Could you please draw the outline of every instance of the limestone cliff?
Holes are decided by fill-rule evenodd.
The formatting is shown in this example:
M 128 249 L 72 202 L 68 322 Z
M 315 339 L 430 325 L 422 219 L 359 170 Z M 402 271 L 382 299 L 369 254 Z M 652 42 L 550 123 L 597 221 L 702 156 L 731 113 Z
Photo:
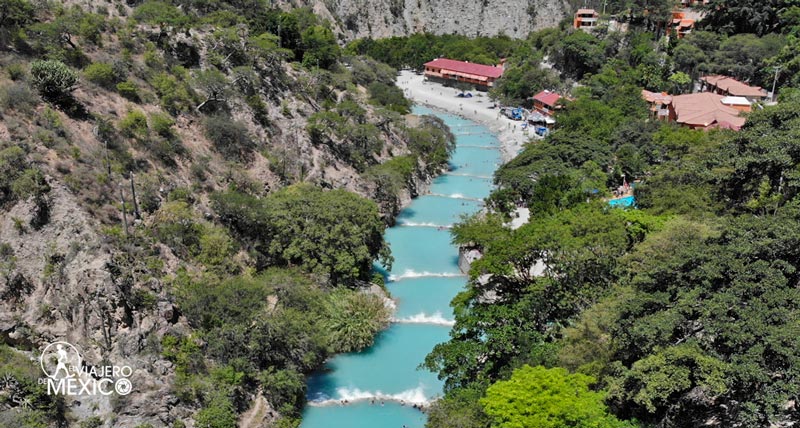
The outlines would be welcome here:
M 470 36 L 489 36 L 502 33 L 517 38 L 525 37 L 531 31 L 555 26 L 568 15 L 570 9 L 566 0 L 378 0 L 318 0 L 305 2 L 319 14 L 332 16 L 346 39 L 368 37 L 377 38 L 408 35 L 419 32 L 426 32 L 434 34 L 460 34 Z

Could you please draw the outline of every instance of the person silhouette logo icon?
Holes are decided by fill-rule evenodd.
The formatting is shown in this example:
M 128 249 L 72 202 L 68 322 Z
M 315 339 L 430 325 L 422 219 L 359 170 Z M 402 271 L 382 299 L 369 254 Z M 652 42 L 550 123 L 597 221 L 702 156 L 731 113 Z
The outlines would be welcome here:
M 63 379 L 75 377 L 81 369 L 82 363 L 82 358 L 76 347 L 67 342 L 53 342 L 45 348 L 40 357 L 40 364 L 43 371 L 49 378 L 56 379 Z
M 55 378 L 61 372 L 62 368 L 66 375 L 65 377 L 71 377 L 71 376 L 67 367 L 68 357 L 67 353 L 62 344 L 56 344 L 57 352 L 57 366 L 54 375 Z

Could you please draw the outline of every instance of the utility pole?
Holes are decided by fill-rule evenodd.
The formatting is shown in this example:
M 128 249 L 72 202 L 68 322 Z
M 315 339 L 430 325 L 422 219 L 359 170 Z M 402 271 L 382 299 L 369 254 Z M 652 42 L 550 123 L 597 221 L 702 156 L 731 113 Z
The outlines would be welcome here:
M 772 97 L 772 101 L 775 102 L 776 100 L 776 95 L 775 93 L 776 89 L 776 85 L 778 77 L 778 74 L 781 68 L 780 66 L 775 66 L 775 75 L 774 77 L 772 91 L 771 95 Z
M 125 236 L 127 237 L 129 236 L 129 232 L 126 211 L 126 207 L 124 193 L 122 183 L 120 183 L 119 190 L 120 194 L 121 202 L 122 213 L 124 226 Z
M 141 215 L 137 199 L 134 180 L 134 176 L 133 171 L 129 173 L 130 184 L 132 195 L 132 199 L 134 207 L 134 215 L 136 219 L 141 219 Z
M 106 163 L 107 173 L 110 179 L 112 171 L 111 170 L 111 166 L 108 151 L 108 142 L 105 138 L 104 141 L 104 154 Z

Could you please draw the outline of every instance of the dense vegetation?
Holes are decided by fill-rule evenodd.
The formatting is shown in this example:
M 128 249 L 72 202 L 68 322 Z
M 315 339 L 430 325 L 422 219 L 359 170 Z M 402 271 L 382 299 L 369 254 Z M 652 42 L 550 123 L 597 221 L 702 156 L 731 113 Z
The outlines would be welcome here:
M 175 405 L 190 409 L 196 426 L 230 428 L 260 390 L 281 415 L 277 426 L 296 426 L 304 399 L 305 375 L 332 354 L 367 347 L 390 317 L 382 299 L 360 289 L 373 278 L 372 262 L 391 263 L 381 231 L 397 212 L 402 198 L 446 165 L 454 139 L 440 120 L 429 117 L 405 120 L 411 105 L 393 84 L 397 68 L 415 68 L 439 55 L 493 65 L 506 58 L 506 72 L 490 94 L 505 103 L 524 104 L 540 89 L 554 89 L 575 97 L 558 115 L 559 129 L 498 170 L 488 213 L 468 218 L 453 228 L 455 243 L 480 249 L 484 257 L 474 264 L 467 289 L 453 300 L 458 319 L 449 342 L 437 346 L 424 363 L 446 381 L 446 396 L 430 409 L 430 427 L 558 426 L 597 427 L 722 425 L 742 428 L 786 424 L 798 420 L 798 350 L 800 199 L 798 132 L 800 125 L 799 7 L 787 0 L 710 0 L 702 26 L 682 40 L 661 38 L 671 1 L 608 1 L 608 10 L 630 25 L 628 33 L 571 31 L 567 25 L 534 33 L 524 40 L 419 34 L 380 40 L 357 40 L 341 48 L 329 24 L 305 8 L 281 9 L 266 1 L 176 0 L 115 3 L 88 8 L 27 0 L 0 0 L 0 115 L 0 210 L 30 201 L 31 220 L 11 219 L 20 241 L 48 224 L 54 198 L 67 189 L 102 229 L 102 245 L 111 255 L 107 268 L 121 297 L 113 317 L 141 321 L 167 305 L 186 322 L 157 337 L 140 337 L 135 351 L 173 364 Z M 743 132 L 697 132 L 648 121 L 640 89 L 686 93 L 703 73 L 724 73 L 756 85 L 780 87 L 782 104 L 752 113 Z M 36 384 L 37 368 L 13 348 L 19 344 L 8 336 L 0 350 L 0 426 L 41 427 L 64 422 L 69 410 Z M 1 301 L 19 304 L 34 285 L 20 273 L 12 245 L 0 242 Z M 636 183 L 636 210 L 610 209 L 604 200 L 625 178 Z M 530 207 L 533 220 L 513 232 L 503 225 L 517 206 Z M 53 285 L 66 254 L 48 254 L 44 278 Z M 44 324 L 54 322 L 47 307 L 25 308 Z M 45 340 L 30 325 L 23 325 L 14 334 Z M 540 260 L 547 269 L 536 277 L 529 268 Z M 87 427 L 104 423 L 95 417 L 80 422 Z
M 210 426 L 236 426 L 236 409 L 246 409 L 249 404 L 242 394 L 255 385 L 260 385 L 273 406 L 284 416 L 283 425 L 291 427 L 305 401 L 305 374 L 317 368 L 329 354 L 360 349 L 371 344 L 375 333 L 388 324 L 389 312 L 380 297 L 344 289 L 329 293 L 320 289 L 320 284 L 298 270 L 272 268 L 253 278 L 237 277 L 217 283 L 211 278 L 196 280 L 180 274 L 176 286 L 177 299 L 190 322 L 197 329 L 195 335 L 168 334 L 163 337 L 161 345 L 165 357 L 176 364 L 176 391 L 180 399 L 199 402 L 204 406 L 197 418 L 208 418 Z M 223 417 L 234 422 L 222 424 Z
M 798 86 L 800 69 L 797 63 L 798 41 L 796 29 L 800 15 L 792 2 L 783 0 L 770 2 L 743 0 L 733 2 L 713 1 L 699 8 L 709 15 L 698 23 L 699 27 L 683 39 L 672 38 L 669 42 L 665 42 L 662 23 L 669 19 L 674 2 L 670 0 L 645 1 L 607 1 L 607 11 L 631 26 L 628 33 L 611 32 L 603 27 L 591 34 L 580 31 L 570 31 L 566 21 L 559 27 L 531 33 L 526 40 L 514 40 L 504 36 L 470 39 L 455 35 L 438 36 L 423 34 L 375 40 L 365 39 L 349 43 L 346 51 L 370 56 L 398 68 L 407 67 L 419 70 L 424 63 L 440 56 L 493 65 L 503 58 L 507 58 L 505 76 L 497 82 L 492 94 L 502 101 L 514 104 L 528 104 L 527 98 L 544 88 L 569 93 L 573 82 L 598 74 L 624 74 L 626 82 L 657 92 L 683 93 L 690 90 L 694 81 L 704 74 L 721 73 L 755 85 L 771 87 L 778 67 L 778 86 Z M 594 84 L 602 84 L 611 90 L 613 82 L 594 80 Z M 539 66 L 545 59 L 554 66 L 555 70 Z
M 172 1 L 114 2 L 82 8 L 68 3 L 0 0 L 0 211 L 29 209 L 28 218 L 14 218 L 9 242 L 0 242 L 0 298 L 21 312 L 35 288 L 69 281 L 63 268 L 90 243 L 73 241 L 68 252 L 43 255 L 46 271 L 31 276 L 21 267 L 33 264 L 14 251 L 27 240 L 54 239 L 33 234 L 71 225 L 49 219 L 55 203 L 77 202 L 75 217 L 97 227 L 112 286 L 121 294 L 112 306 L 126 315 L 109 316 L 104 344 L 84 343 L 105 356 L 123 346 L 113 343 L 120 328 L 136 336 L 124 357 L 160 362 L 171 368 L 158 376 L 176 381 L 161 392 L 179 397 L 169 407 L 188 409 L 168 423 L 178 427 L 191 418 L 199 427 L 232 428 L 259 392 L 272 404 L 277 426 L 296 426 L 305 395 L 305 376 L 332 354 L 369 347 L 376 333 L 386 327 L 390 315 L 382 298 L 366 291 L 371 282 L 382 283 L 382 277 L 373 275 L 373 262 L 392 264 L 383 234 L 407 196 L 417 194 L 420 184 L 445 168 L 454 140 L 442 121 L 432 117 L 408 117 L 411 105 L 394 83 L 397 71 L 389 65 L 342 50 L 329 23 L 305 8 L 282 9 L 268 1 Z M 16 328 L 25 340 L 1 339 L 11 347 L 0 348 L 0 426 L 43 427 L 75 418 L 64 403 L 43 395 L 18 349 L 32 351 L 48 338 L 35 325 L 72 325 L 73 320 L 52 318 L 59 312 L 42 303 Z M 107 414 L 75 422 L 90 427 L 116 423 L 110 419 L 130 402 L 120 399 Z M 162 317 L 162 308 L 170 307 L 170 317 Z
M 657 45 L 643 20 L 626 34 L 545 30 L 528 37 L 529 51 L 521 50 L 508 61 L 526 65 L 548 54 L 561 78 L 579 79 L 583 85 L 572 92 L 573 98 L 557 116 L 558 128 L 543 141 L 528 145 L 521 154 L 498 170 L 494 178 L 499 187 L 488 200 L 490 211 L 463 220 L 453 228 L 454 243 L 479 249 L 484 256 L 472 264 L 469 286 L 453 300 L 457 320 L 449 342 L 437 346 L 424 364 L 445 379 L 446 395 L 432 409 L 428 427 L 595 426 L 699 426 L 710 423 L 734 427 L 768 427 L 797 421 L 798 361 L 797 319 L 800 314 L 797 242 L 800 206 L 793 172 L 800 166 L 796 135 L 800 130 L 800 109 L 794 101 L 796 90 L 783 87 L 780 104 L 753 111 L 742 131 L 696 131 L 648 120 L 640 89 L 681 91 L 689 88 L 670 77 L 682 72 L 694 79 L 701 72 L 725 72 L 758 84 L 772 83 L 767 74 L 794 37 L 787 11 L 781 24 L 755 34 L 738 33 L 748 28 L 738 15 L 749 1 L 723 13 L 719 8 L 707 27 L 678 42 Z M 610 209 L 604 199 L 624 180 L 635 182 L 636 209 Z M 514 231 L 503 225 L 520 205 L 531 209 L 531 221 Z M 569 388 L 569 407 L 562 402 L 562 388 Z M 530 268 L 540 262 L 545 268 L 539 277 Z M 693 62 L 684 61 L 689 52 L 699 53 Z M 577 47 L 573 57 L 566 45 Z

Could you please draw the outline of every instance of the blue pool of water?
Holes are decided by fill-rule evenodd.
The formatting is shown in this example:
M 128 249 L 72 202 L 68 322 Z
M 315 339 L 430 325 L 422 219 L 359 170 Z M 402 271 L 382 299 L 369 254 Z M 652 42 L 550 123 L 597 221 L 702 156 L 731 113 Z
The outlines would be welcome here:
M 324 368 L 309 378 L 307 396 L 309 404 L 304 411 L 302 428 L 365 428 L 396 427 L 423 428 L 426 415 L 411 406 L 418 403 L 425 405 L 442 394 L 442 383 L 435 374 L 417 367 L 436 344 L 446 341 L 453 322 L 453 314 L 449 302 L 463 288 L 467 278 L 460 273 L 457 264 L 457 247 L 451 243 L 451 235 L 447 227 L 458 221 L 461 215 L 476 212 L 482 208 L 482 199 L 489 195 L 492 188 L 491 177 L 500 161 L 498 141 L 488 129 L 462 118 L 415 106 L 415 114 L 435 114 L 444 120 L 456 137 L 457 147 L 451 158 L 451 171 L 435 179 L 430 188 L 430 194 L 417 198 L 398 216 L 398 226 L 388 229 L 385 235 L 395 259 L 391 272 L 384 272 L 388 279 L 387 286 L 397 306 L 391 327 L 379 334 L 373 346 L 361 352 L 339 355 L 327 362 Z
M 609 200 L 609 205 L 613 207 L 620 207 L 624 208 L 631 207 L 635 207 L 635 198 L 633 195 L 615 199 Z

